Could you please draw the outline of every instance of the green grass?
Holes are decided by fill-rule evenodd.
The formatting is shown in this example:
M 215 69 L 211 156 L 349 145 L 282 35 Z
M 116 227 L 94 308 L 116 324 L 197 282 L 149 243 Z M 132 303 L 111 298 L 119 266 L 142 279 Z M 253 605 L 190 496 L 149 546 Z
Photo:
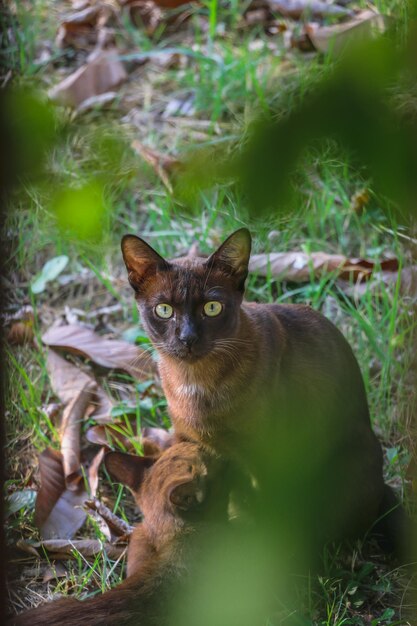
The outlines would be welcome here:
M 367 181 L 349 163 L 349 159 L 331 146 L 306 155 L 304 174 L 299 178 L 302 211 L 293 216 L 249 219 L 244 196 L 230 184 L 200 194 L 192 210 L 172 199 L 152 171 L 128 147 L 134 137 L 164 153 L 183 154 L 192 147 L 239 139 L 248 121 L 272 108 L 275 114 L 285 114 L 331 66 L 329 61 L 286 52 L 279 39 L 275 57 L 266 46 L 252 46 L 254 40 L 272 42 L 258 29 L 238 34 L 229 26 L 239 22 L 239 2 L 222 3 L 210 0 L 197 10 L 182 36 L 161 32 L 152 39 L 123 19 L 117 34 L 118 41 L 128 41 L 130 54 L 169 48 L 183 49 L 195 42 L 199 47 L 183 67 L 155 71 L 149 62 L 136 82 L 136 114 L 151 116 L 173 98 L 192 91 L 196 111 L 187 124 L 179 119 L 176 127 L 146 122 L 145 126 L 124 121 L 117 107 L 106 113 L 89 112 L 75 118 L 65 110 L 57 109 L 57 139 L 48 156 L 47 179 L 24 181 L 13 197 L 6 230 L 13 242 L 10 275 L 13 286 L 11 308 L 29 302 L 29 284 L 48 258 L 66 253 L 70 260 L 64 274 L 74 274 L 74 285 L 65 287 L 54 281 L 44 293 L 33 297 L 37 313 L 35 328 L 37 338 L 67 307 L 90 311 L 101 306 L 121 303 L 123 309 L 108 321 L 118 336 L 138 324 L 138 316 L 124 274 L 119 245 L 120 237 L 128 231 L 142 235 L 165 256 L 181 253 L 197 241 L 203 252 L 209 252 L 235 229 L 248 224 L 254 236 L 254 252 L 298 250 L 323 251 L 379 261 L 386 254 L 395 255 L 402 268 L 411 262 L 384 200 L 372 192 L 372 181 Z M 410 341 L 414 328 L 407 301 L 396 283 L 388 284 L 371 280 L 359 298 L 343 290 L 332 273 L 304 284 L 278 283 L 272 278 L 249 277 L 247 297 L 264 302 L 307 302 L 330 317 L 346 335 L 360 362 L 368 394 L 372 419 L 386 452 L 386 476 L 408 503 L 410 489 L 404 478 L 410 455 L 410 435 L 407 428 L 411 388 L 408 371 Z M 367 546 L 354 545 L 350 551 L 332 551 L 325 555 L 322 576 L 311 581 L 302 603 L 305 608 L 299 624 L 329 625 L 406 624 L 399 609 L 408 580 L 404 571 L 393 569 L 381 554 L 370 556 Z M 9 493 L 36 484 L 36 454 L 49 445 L 60 445 L 56 425 L 46 419 L 42 407 L 53 399 L 42 351 L 34 347 L 11 348 L 8 360 L 7 431 L 8 481 L 5 486 Z M 57 67 L 37 66 L 37 45 L 45 38 L 52 39 L 60 6 L 38 0 L 18 7 L 19 26 L 9 50 L 11 64 L 19 70 L 15 83 L 44 91 L 59 79 L 56 70 L 67 65 L 77 67 L 76 53 L 65 54 L 52 45 Z M 78 554 L 66 578 L 36 584 L 32 591 L 21 558 L 13 563 L 12 576 L 24 578 L 18 589 L 19 601 L 26 606 L 37 603 L 37 593 L 46 598 L 58 592 L 83 597 L 106 589 L 120 580 L 124 569 L 102 555 L 89 564 Z M 81 240 L 76 231 L 60 230 L 53 208 L 59 189 L 81 188 L 93 179 L 98 185 L 107 211 L 101 225 L 101 238 Z M 138 407 L 134 421 L 151 424 L 168 422 L 165 403 L 160 394 L 138 391 L 128 377 L 104 377 L 107 388 L 128 414 L 130 404 L 121 399 L 121 388 Z M 127 490 L 110 485 L 102 474 L 101 494 L 119 515 L 130 522 L 138 518 Z M 8 543 L 37 536 L 31 513 L 23 508 L 8 519 Z M 359 215 L 351 209 L 351 196 L 363 187 L 370 191 L 370 201 Z M 401 2 L 380 0 L 376 4 L 381 11 L 395 14 L 403 10 Z M 100 539 L 100 530 L 90 522 L 84 533 Z M 201 28 L 201 15 L 207 15 L 207 30 Z M 223 36 L 221 23 L 229 25 Z

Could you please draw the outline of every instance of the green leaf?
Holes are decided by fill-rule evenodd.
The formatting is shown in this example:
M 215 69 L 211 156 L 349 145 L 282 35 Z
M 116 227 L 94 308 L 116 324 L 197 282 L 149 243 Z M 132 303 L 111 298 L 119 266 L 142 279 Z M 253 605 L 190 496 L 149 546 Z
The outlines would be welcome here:
M 380 619 L 386 621 L 390 623 L 391 619 L 395 616 L 395 610 L 391 608 L 387 608 L 381 616 Z
M 121 334 L 124 340 L 130 342 L 128 343 L 150 344 L 150 339 L 145 335 L 141 329 L 136 326 L 127 329 Z
M 398 448 L 394 447 L 392 448 L 388 448 L 386 451 L 387 458 L 389 462 L 390 466 L 391 465 L 398 459 Z
M 27 489 L 28 490 L 17 491 L 12 494 L 6 498 L 6 518 L 15 513 L 23 508 L 29 509 L 33 509 L 34 505 L 35 505 L 36 495 L 37 492 L 33 490 Z
M 40 293 L 44 291 L 47 283 L 53 280 L 63 271 L 67 264 L 69 260 L 66 255 L 62 255 L 53 258 L 46 262 L 42 269 L 40 273 L 31 284 L 31 288 L 32 292 L 36 294 Z

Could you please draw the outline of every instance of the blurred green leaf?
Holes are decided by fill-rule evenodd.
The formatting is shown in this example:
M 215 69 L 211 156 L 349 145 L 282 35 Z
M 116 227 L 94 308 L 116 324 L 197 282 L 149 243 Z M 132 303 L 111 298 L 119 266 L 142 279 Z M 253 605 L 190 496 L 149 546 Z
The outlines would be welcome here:
M 60 191 L 55 197 L 52 207 L 57 219 L 58 225 L 62 231 L 69 233 L 80 239 L 92 241 L 97 241 L 101 239 L 102 234 L 107 212 L 104 200 L 103 186 L 98 182 L 92 181 L 79 188 L 68 188 Z
M 57 137 L 56 119 L 51 105 L 42 100 L 36 93 L 25 90 L 14 90 L 7 93 L 4 99 L 4 114 L 10 126 L 10 137 L 13 138 L 13 144 L 8 148 L 13 150 L 17 160 L 17 176 L 23 176 L 27 179 L 31 179 L 41 174 L 48 151 L 52 146 Z M 4 164 L 6 171 L 10 164 L 10 159 L 5 159 Z
M 6 512 L 5 514 L 6 518 L 15 513 L 23 508 L 29 509 L 33 509 L 35 504 L 37 491 L 28 489 L 27 490 L 17 491 L 12 494 L 6 498 Z
M 45 264 L 42 269 L 40 274 L 34 280 L 31 285 L 31 289 L 33 293 L 38 294 L 44 291 L 46 287 L 47 283 L 53 281 L 64 269 L 68 263 L 69 259 L 66 255 L 61 255 L 48 260 Z

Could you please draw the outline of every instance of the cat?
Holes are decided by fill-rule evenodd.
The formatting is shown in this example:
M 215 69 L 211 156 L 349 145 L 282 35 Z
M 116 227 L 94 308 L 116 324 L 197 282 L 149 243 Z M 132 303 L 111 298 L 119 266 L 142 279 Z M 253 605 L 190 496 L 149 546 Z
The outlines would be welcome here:
M 397 534 L 396 515 L 401 523 L 402 513 L 392 491 L 384 484 L 382 449 L 372 429 L 363 379 L 356 359 L 347 341 L 337 328 L 320 313 L 305 305 L 248 303 L 243 300 L 251 247 L 251 237 L 248 229 L 242 228 L 232 234 L 207 258 L 193 256 L 167 260 L 136 235 L 124 235 L 121 246 L 130 284 L 133 288 L 143 326 L 157 351 L 160 377 L 177 440 L 195 442 L 233 462 L 255 484 L 260 495 L 255 508 L 262 514 L 273 515 L 283 529 L 298 529 L 294 536 L 305 539 L 305 546 L 320 546 L 327 541 L 360 536 L 373 527 L 384 534 L 387 549 L 401 550 Z
M 174 444 L 159 456 L 142 457 L 116 452 L 109 452 L 105 458 L 105 465 L 112 478 L 128 486 L 132 491 L 143 516 L 143 521 L 134 529 L 129 543 L 127 563 L 127 578 L 119 585 L 105 593 L 83 601 L 67 598 L 48 603 L 10 619 L 9 626 L 36 626 L 70 624 L 74 626 L 137 624 L 149 626 L 160 626 L 166 622 L 170 612 L 171 598 L 177 594 L 191 574 L 198 551 L 204 547 L 206 537 L 227 522 L 228 489 L 224 482 L 213 480 L 225 465 L 218 458 L 204 451 L 196 444 L 185 442 Z

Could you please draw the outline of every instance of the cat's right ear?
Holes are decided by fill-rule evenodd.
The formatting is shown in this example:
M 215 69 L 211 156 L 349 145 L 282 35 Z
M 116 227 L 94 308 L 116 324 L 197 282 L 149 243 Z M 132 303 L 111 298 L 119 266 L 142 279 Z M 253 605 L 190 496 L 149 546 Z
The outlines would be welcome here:
M 135 235 L 126 235 L 122 238 L 121 247 L 124 261 L 127 269 L 129 282 L 135 291 L 139 291 L 144 279 L 152 273 L 156 273 L 159 268 L 168 268 L 168 263 L 155 250 L 144 241 Z
M 107 453 L 104 459 L 104 464 L 108 472 L 112 479 L 125 485 L 130 488 L 133 492 L 137 492 L 142 484 L 146 470 L 154 464 L 156 457 L 149 457 L 134 455 L 112 451 Z
M 251 236 L 249 230 L 245 228 L 241 228 L 228 237 L 217 250 L 210 256 L 206 262 L 206 266 L 219 265 L 229 274 L 235 278 L 239 290 L 244 291 L 244 285 L 248 272 L 248 267 L 251 248 Z

